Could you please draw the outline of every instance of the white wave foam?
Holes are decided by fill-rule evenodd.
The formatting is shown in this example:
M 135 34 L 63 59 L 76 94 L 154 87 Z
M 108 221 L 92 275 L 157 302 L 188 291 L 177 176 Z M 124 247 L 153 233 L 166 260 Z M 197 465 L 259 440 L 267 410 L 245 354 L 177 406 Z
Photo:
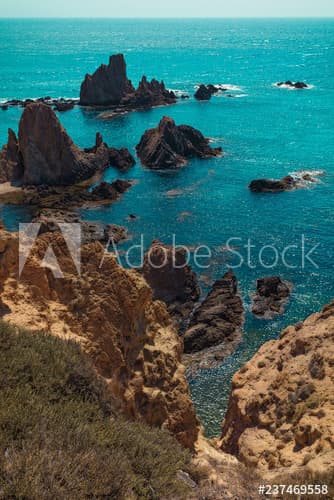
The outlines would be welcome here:
M 304 169 L 306 170 L 295 171 L 288 174 L 292 177 L 298 182 L 305 185 L 315 184 L 316 183 L 318 184 L 322 182 L 319 178 L 319 177 L 323 177 L 326 173 L 325 171 L 320 169 L 318 170 L 310 170 Z
M 232 84 L 226 84 L 222 83 L 224 84 L 212 84 L 216 87 L 219 88 L 220 91 L 226 91 L 226 90 L 230 91 L 241 92 L 243 89 L 240 87 L 236 85 Z M 197 89 L 199 88 L 199 85 L 195 85 L 194 88 Z

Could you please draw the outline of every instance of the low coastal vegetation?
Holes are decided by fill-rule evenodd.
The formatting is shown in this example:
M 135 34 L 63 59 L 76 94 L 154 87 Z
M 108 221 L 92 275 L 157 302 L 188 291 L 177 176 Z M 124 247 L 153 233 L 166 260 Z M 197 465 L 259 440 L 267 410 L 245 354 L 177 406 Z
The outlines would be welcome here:
M 99 379 L 88 361 L 75 343 L 62 340 L 44 333 L 32 333 L 0 322 L 0 498 L 52 499 L 57 498 L 75 499 L 88 498 L 133 499 L 184 498 L 189 490 L 185 483 L 178 478 L 178 470 L 189 471 L 190 455 L 167 432 L 149 427 L 141 423 L 126 420 L 116 414 L 104 383 Z

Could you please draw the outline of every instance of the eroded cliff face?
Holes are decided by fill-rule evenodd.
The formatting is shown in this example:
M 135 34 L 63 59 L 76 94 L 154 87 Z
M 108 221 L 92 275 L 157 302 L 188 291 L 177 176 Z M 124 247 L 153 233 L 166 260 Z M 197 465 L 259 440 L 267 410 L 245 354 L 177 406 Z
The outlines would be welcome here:
M 286 467 L 290 471 L 297 467 L 305 466 L 312 471 L 319 473 L 324 472 L 334 465 L 334 452 L 333 425 L 334 419 L 334 302 L 324 308 L 321 313 L 310 316 L 305 322 L 289 327 L 282 332 L 279 340 L 266 342 L 255 356 L 235 374 L 228 410 L 223 424 L 221 444 L 222 449 L 237 456 L 246 465 L 268 470 Z
M 135 272 L 121 269 L 112 255 L 104 253 L 103 247 L 97 242 L 83 246 L 81 250 L 81 275 L 78 274 L 63 237 L 60 233 L 45 233 L 38 238 L 27 261 L 20 279 L 18 279 L 18 235 L 0 228 L 0 301 L 1 317 L 5 320 L 34 330 L 44 329 L 55 335 L 76 340 L 91 358 L 100 374 L 105 377 L 120 409 L 130 416 L 170 430 L 184 446 L 192 447 L 198 436 L 198 424 L 181 362 L 182 347 L 164 304 L 152 299 L 152 291 L 143 278 Z M 56 279 L 50 269 L 40 266 L 51 240 L 53 251 L 60 265 L 64 277 Z

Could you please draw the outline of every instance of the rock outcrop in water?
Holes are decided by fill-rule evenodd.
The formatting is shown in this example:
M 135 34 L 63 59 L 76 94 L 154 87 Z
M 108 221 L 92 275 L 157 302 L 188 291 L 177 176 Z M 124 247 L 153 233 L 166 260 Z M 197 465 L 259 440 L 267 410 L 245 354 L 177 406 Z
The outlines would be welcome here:
M 283 467 L 291 474 L 297 467 L 300 471 L 305 468 L 316 474 L 327 473 L 333 468 L 334 458 L 333 432 L 334 412 L 333 386 L 334 378 L 334 304 L 330 303 L 318 314 L 311 315 L 305 322 L 289 327 L 282 332 L 279 339 L 270 341 L 263 345 L 254 357 L 234 375 L 228 410 L 223 424 L 221 446 L 223 450 L 235 455 L 248 466 L 272 470 Z M 280 476 L 285 471 L 280 469 Z
M 257 280 L 256 292 L 253 296 L 252 313 L 259 318 L 267 319 L 271 319 L 275 316 L 283 313 L 290 296 L 292 285 L 289 283 L 281 280 L 280 276 L 268 276 Z
M 60 233 L 46 233 L 38 237 L 27 259 L 23 272 L 18 281 L 18 235 L 1 230 L 0 239 L 1 316 L 4 320 L 35 330 L 45 330 L 55 335 L 76 341 L 93 361 L 100 375 L 105 377 L 117 407 L 128 416 L 143 420 L 151 425 L 168 429 L 185 446 L 192 447 L 198 436 L 198 424 L 181 362 L 182 344 L 172 325 L 165 304 L 153 300 L 151 289 L 140 275 L 134 271 L 125 270 L 119 266 L 114 256 L 107 254 L 99 243 L 84 245 L 81 249 L 81 270 L 80 275 L 70 255 L 68 247 Z M 55 278 L 51 270 L 54 264 L 50 262 L 50 267 L 42 267 L 41 263 L 50 244 L 57 259 L 63 278 Z
M 154 240 L 149 250 L 145 255 L 142 271 L 144 277 L 153 291 L 154 299 L 161 300 L 166 303 L 170 314 L 181 331 L 184 325 L 184 321 L 188 319 L 196 303 L 200 297 L 200 289 L 196 275 L 186 261 L 186 254 L 182 247 L 173 248 Z
M 242 300 L 239 294 L 237 279 L 232 270 L 230 270 L 220 279 L 216 281 L 205 299 L 194 312 L 191 318 L 189 326 L 184 335 L 184 347 L 185 353 L 197 352 L 216 345 L 231 342 L 241 333 L 241 329 L 244 319 L 244 310 Z
M 137 89 L 134 88 L 131 82 L 127 77 L 125 60 L 123 54 L 119 54 L 110 56 L 109 65 L 101 65 L 93 75 L 86 75 L 85 79 L 81 86 L 80 93 L 80 104 L 84 106 L 105 107 L 115 106 L 120 111 L 128 111 L 138 109 L 145 109 L 160 105 L 172 104 L 176 102 L 176 97 L 174 93 L 166 89 L 164 83 L 153 79 L 150 83 L 145 76 L 143 76 Z
M 125 149 L 118 150 L 108 147 L 103 141 L 101 135 L 97 133 L 95 146 L 84 150 L 75 145 L 50 107 L 42 103 L 34 103 L 26 107 L 20 120 L 18 139 L 13 131 L 9 130 L 8 144 L 3 148 L 0 154 L 0 182 L 13 182 L 25 185 L 70 185 L 84 181 L 103 171 L 106 167 L 112 164 L 122 168 L 132 165 L 134 160 L 131 154 Z
M 224 91 L 228 90 L 219 86 L 217 86 L 210 84 L 207 85 L 201 84 L 198 88 L 194 96 L 196 99 L 201 101 L 206 100 L 210 100 L 212 96 L 212 95 L 216 94 L 220 91 Z
M 122 54 L 111 55 L 108 65 L 103 64 L 95 71 L 93 75 L 86 74 L 85 79 L 81 85 L 80 94 L 80 104 L 86 106 L 101 106 L 116 105 L 120 104 L 122 98 L 135 91 L 130 80 L 127 78 L 126 69 L 126 63 Z
M 296 82 L 293 82 L 289 80 L 285 82 L 280 82 L 276 84 L 279 87 L 287 87 L 297 89 L 304 89 L 308 88 L 308 85 L 305 83 L 300 81 Z
M 254 192 L 269 192 L 274 193 L 286 191 L 291 190 L 296 188 L 297 186 L 296 180 L 291 176 L 286 176 L 279 180 L 267 179 L 260 179 L 254 180 L 249 184 L 249 189 Z
M 209 145 L 209 140 L 203 136 L 201 132 L 190 126 L 186 125 L 176 125 L 173 119 L 164 116 L 156 128 L 147 130 L 142 137 L 139 144 L 136 147 L 137 153 L 143 165 L 153 169 L 172 168 L 180 166 L 185 164 L 188 158 L 197 157 L 202 159 L 215 157 L 222 154 L 222 148 L 211 148 Z

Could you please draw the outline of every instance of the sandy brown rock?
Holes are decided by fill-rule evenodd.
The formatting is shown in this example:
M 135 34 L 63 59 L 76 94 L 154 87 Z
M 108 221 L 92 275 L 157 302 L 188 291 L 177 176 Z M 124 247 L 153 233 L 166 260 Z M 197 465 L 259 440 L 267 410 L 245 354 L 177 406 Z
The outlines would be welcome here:
M 149 424 L 169 429 L 184 446 L 192 447 L 198 435 L 198 425 L 181 362 L 182 344 L 173 326 L 164 304 L 153 300 L 151 289 L 138 273 L 122 269 L 111 254 L 105 254 L 103 247 L 98 243 L 83 246 L 81 250 L 81 277 L 78 274 L 63 237 L 58 233 L 41 235 L 33 248 L 24 268 L 21 278 L 17 281 L 18 245 L 18 235 L 1 230 L 0 291 L 2 319 L 33 329 L 45 329 L 56 335 L 78 341 L 84 350 L 91 358 L 100 374 L 104 376 L 119 408 L 131 417 L 141 419 Z M 55 278 L 50 269 L 39 266 L 51 242 L 64 278 Z
M 185 164 L 190 157 L 197 157 L 202 159 L 215 157 L 221 155 L 223 149 L 219 148 L 211 148 L 209 145 L 209 140 L 203 136 L 201 132 L 190 126 L 186 125 L 181 125 L 177 126 L 171 117 L 164 116 L 156 128 L 147 130 L 143 135 L 139 143 L 136 147 L 137 153 L 143 165 L 154 169 L 178 167 Z
M 288 468 L 290 473 L 297 467 L 305 467 L 318 473 L 326 471 L 334 462 L 333 422 L 334 416 L 334 303 L 324 307 L 321 313 L 310 316 L 305 322 L 289 327 L 281 333 L 280 339 L 265 343 L 255 356 L 235 374 L 228 410 L 223 423 L 221 445 L 222 449 L 237 456 L 244 463 L 249 466 L 273 470 L 280 467 Z
M 144 277 L 153 290 L 154 298 L 165 302 L 172 317 L 181 331 L 184 326 L 184 321 L 188 319 L 194 307 L 200 296 L 200 289 L 196 275 L 186 261 L 186 252 L 180 247 L 173 248 L 158 241 L 153 241 L 149 251 L 145 254 L 142 272 Z

